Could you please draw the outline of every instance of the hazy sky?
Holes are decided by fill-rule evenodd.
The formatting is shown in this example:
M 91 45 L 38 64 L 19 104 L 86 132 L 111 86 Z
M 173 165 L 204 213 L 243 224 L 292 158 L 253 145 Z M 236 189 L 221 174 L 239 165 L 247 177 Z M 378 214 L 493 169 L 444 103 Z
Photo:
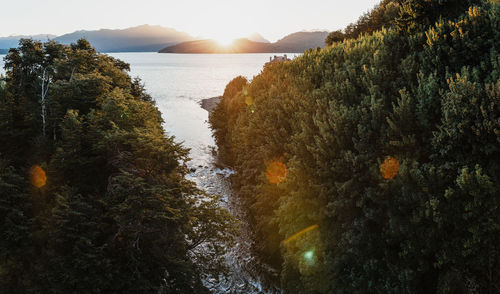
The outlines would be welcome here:
M 287 34 L 302 30 L 336 30 L 344 27 L 377 4 L 381 0 L 253 0 L 242 1 L 238 0 L 117 0 L 9 0 L 0 2 L 0 37 L 22 34 L 53 34 L 58 35 L 82 29 L 91 30 L 104 28 L 117 29 L 145 24 L 166 26 L 189 33 L 195 37 L 199 36 L 218 39 L 242 37 L 257 31 L 272 42 Z

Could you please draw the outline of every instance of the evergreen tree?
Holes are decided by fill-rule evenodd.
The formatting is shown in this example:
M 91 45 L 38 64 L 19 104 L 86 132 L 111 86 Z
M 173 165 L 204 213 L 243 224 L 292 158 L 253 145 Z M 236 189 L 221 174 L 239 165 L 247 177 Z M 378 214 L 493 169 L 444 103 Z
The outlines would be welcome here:
M 286 293 L 499 293 L 498 256 L 500 175 L 498 86 L 499 82 L 499 5 L 482 1 L 399 1 L 400 10 L 385 22 L 376 17 L 390 1 L 383 3 L 355 25 L 344 31 L 345 40 L 339 39 L 323 50 L 310 50 L 292 61 L 267 65 L 261 73 L 234 94 L 233 84 L 228 84 L 228 91 L 210 118 L 221 155 L 237 170 L 232 183 L 248 212 L 261 258 L 281 271 L 281 285 Z M 270 165 L 277 162 L 287 169 L 277 180 L 268 177 Z
M 163 132 L 161 114 L 139 80 L 133 80 L 128 76 L 129 64 L 96 52 L 85 39 L 69 46 L 52 42 L 42 43 L 31 40 L 21 40 L 18 48 L 11 49 L 6 58 L 6 83 L 0 83 L 0 100 L 1 134 L 5 140 L 1 145 L 0 184 L 2 220 L 2 235 L 0 263 L 0 286 L 12 293 L 208 293 L 201 279 L 218 276 L 226 272 L 223 262 L 226 244 L 230 245 L 235 231 L 230 215 L 217 206 L 217 199 L 199 190 L 194 183 L 186 180 L 188 151 Z

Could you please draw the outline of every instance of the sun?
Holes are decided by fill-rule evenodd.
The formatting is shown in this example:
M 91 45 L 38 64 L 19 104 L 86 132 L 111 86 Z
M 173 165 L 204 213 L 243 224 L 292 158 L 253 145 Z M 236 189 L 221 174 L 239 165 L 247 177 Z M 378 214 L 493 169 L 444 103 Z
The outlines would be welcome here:
M 215 33 L 211 34 L 210 35 L 210 39 L 212 39 L 222 46 L 228 46 L 232 45 L 237 37 L 237 33 L 230 30 L 220 30 Z
M 226 46 L 225 47 L 229 46 L 233 44 L 235 40 L 235 38 L 229 37 L 220 37 L 213 39 L 222 46 Z

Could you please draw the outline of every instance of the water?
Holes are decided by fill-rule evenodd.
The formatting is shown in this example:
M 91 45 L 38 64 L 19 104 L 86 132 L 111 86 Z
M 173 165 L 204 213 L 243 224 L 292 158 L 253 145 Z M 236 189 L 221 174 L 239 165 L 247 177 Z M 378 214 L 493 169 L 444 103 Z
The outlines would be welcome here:
M 240 206 L 235 197 L 231 197 L 231 190 L 227 176 L 232 172 L 230 170 L 217 168 L 212 150 L 216 147 L 208 123 L 208 112 L 200 107 L 200 103 L 203 99 L 222 95 L 227 83 L 240 74 L 250 80 L 261 71 L 264 64 L 269 60 L 270 54 L 168 54 L 146 53 L 116 53 L 110 55 L 129 63 L 131 67 L 131 75 L 140 77 L 145 84 L 146 89 L 155 100 L 162 114 L 164 121 L 164 127 L 167 133 L 176 137 L 178 141 L 182 141 L 184 146 L 190 149 L 191 160 L 187 166 L 193 171 L 187 177 L 196 182 L 198 186 L 209 193 L 222 195 L 220 205 L 230 210 L 235 217 L 241 221 L 240 229 L 241 235 L 236 240 L 236 245 L 227 252 L 226 262 L 230 269 L 230 279 L 218 282 L 214 279 L 207 279 L 206 283 L 213 293 L 271 293 L 276 292 L 265 279 L 276 275 L 251 255 L 252 239 Z
M 239 75 L 251 78 L 260 72 L 264 63 L 268 61 L 271 54 L 170 54 L 148 53 L 112 53 L 111 56 L 121 59 L 131 65 L 130 76 L 135 77 L 140 77 L 145 84 L 147 91 L 156 102 L 163 116 L 165 130 L 171 135 L 184 142 L 184 146 L 192 149 L 192 159 L 198 163 L 203 164 L 209 159 L 205 156 L 207 146 L 215 145 L 214 141 L 207 123 L 208 113 L 199 107 L 199 102 L 203 99 L 222 95 L 225 87 L 230 80 Z M 0 55 L 0 74 L 5 72 L 3 68 L 4 63 L 3 59 L 5 55 Z
M 231 55 L 193 54 L 124 53 L 115 53 L 110 55 L 129 63 L 131 67 L 131 76 L 137 76 L 142 79 L 148 92 L 155 100 L 163 116 L 165 129 L 169 134 L 175 136 L 180 141 L 184 142 L 184 146 L 191 149 L 191 157 L 196 164 L 205 166 L 210 163 L 211 158 L 208 147 L 215 145 L 207 124 L 208 112 L 200 108 L 199 103 L 203 99 L 222 95 L 225 87 L 230 80 L 239 75 L 251 78 L 260 72 L 264 63 L 269 60 L 269 54 L 235 54 Z
M 201 108 L 199 103 L 203 99 L 222 95 L 225 87 L 230 80 L 239 75 L 251 79 L 261 71 L 263 66 L 272 54 L 171 54 L 145 53 L 114 53 L 110 56 L 118 58 L 130 64 L 132 77 L 139 77 L 144 83 L 147 91 L 156 102 L 163 116 L 165 129 L 168 134 L 176 137 L 177 141 L 182 141 L 184 146 L 190 149 L 191 160 L 187 165 L 193 171 L 188 177 L 209 193 L 222 195 L 221 206 L 229 209 L 234 216 L 241 221 L 241 236 L 237 238 L 235 246 L 229 250 L 226 259 L 231 271 L 230 279 L 219 283 L 214 280 L 206 280 L 207 284 L 214 293 L 273 293 L 279 291 L 271 286 L 276 279 L 272 270 L 261 264 L 251 254 L 252 241 L 239 204 L 236 197 L 231 197 L 231 190 L 227 176 L 232 172 L 230 170 L 217 168 L 212 150 L 215 144 L 208 123 L 208 112 Z M 0 75 L 3 71 L 3 56 L 0 54 Z

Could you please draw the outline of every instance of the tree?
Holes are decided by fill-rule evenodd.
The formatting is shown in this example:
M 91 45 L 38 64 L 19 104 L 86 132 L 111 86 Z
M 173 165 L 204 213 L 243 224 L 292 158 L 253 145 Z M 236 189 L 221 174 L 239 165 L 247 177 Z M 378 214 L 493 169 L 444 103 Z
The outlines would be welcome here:
M 343 31 L 338 30 L 336 31 L 330 32 L 329 34 L 325 40 L 325 44 L 329 46 L 333 44 L 334 43 L 343 41 L 345 38 L 345 34 L 341 32 Z
M 1 131 L 6 140 L 0 150 L 5 157 L 0 166 L 0 206 L 3 219 L 0 270 L 0 286 L 22 293 L 52 292 L 119 293 L 153 292 L 158 293 L 207 293 L 201 278 L 216 277 L 225 273 L 222 257 L 235 232 L 232 220 L 228 213 L 216 205 L 216 198 L 202 192 L 191 182 L 186 180 L 188 151 L 164 133 L 160 112 L 140 82 L 128 76 L 129 65 L 117 59 L 97 53 L 85 39 L 69 46 L 49 42 L 44 44 L 30 40 L 22 40 L 19 47 L 10 51 L 6 58 L 6 84 L 0 85 L 2 127 Z M 25 177 L 17 176 L 34 166 L 43 176 L 43 182 L 37 180 L 30 184 Z
M 488 2 L 451 1 L 403 1 L 401 15 L 395 18 L 393 9 L 388 23 L 378 15 L 390 1 L 384 3 L 344 31 L 346 38 L 322 50 L 311 50 L 290 62 L 270 65 L 238 92 L 223 96 L 210 119 L 222 158 L 229 157 L 234 168 L 233 185 L 245 206 L 256 237 L 256 247 L 260 257 L 281 272 L 281 286 L 286 293 L 474 293 L 499 293 L 498 257 L 500 169 L 499 165 L 498 94 L 498 37 L 499 5 Z M 271 181 L 266 177 L 268 166 L 274 161 L 287 168 L 278 181 Z M 251 97 L 252 105 L 245 104 L 247 97 Z

